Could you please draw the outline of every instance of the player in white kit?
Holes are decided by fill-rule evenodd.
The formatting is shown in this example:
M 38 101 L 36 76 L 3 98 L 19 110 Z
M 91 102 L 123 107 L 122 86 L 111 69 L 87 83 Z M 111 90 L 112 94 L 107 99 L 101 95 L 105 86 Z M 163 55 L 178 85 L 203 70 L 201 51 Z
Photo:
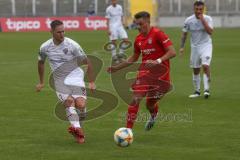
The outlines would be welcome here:
M 180 51 L 180 55 L 183 55 L 184 51 L 184 47 L 187 37 L 187 33 L 190 32 L 191 34 L 191 50 L 190 67 L 193 68 L 193 83 L 195 88 L 195 92 L 191 95 L 190 94 L 189 98 L 195 98 L 200 96 L 200 86 L 201 80 L 200 73 L 201 67 L 203 70 L 203 75 L 204 93 L 204 97 L 207 98 L 210 96 L 209 87 L 210 89 L 210 65 L 212 57 L 212 41 L 211 36 L 213 32 L 213 21 L 211 17 L 207 15 L 203 14 L 205 5 L 204 2 L 200 1 L 196 1 L 194 4 L 194 12 L 196 13 L 186 19 L 184 23 L 183 32 L 181 42 Z
M 111 5 L 107 7 L 106 11 L 106 15 L 108 26 L 108 33 L 110 41 L 116 46 L 117 46 L 117 40 L 120 39 L 124 42 L 129 42 L 127 33 L 124 28 L 123 23 L 123 10 L 121 5 L 117 4 L 117 0 L 111 0 Z M 117 48 L 115 47 L 116 48 L 112 50 L 112 58 L 113 62 L 118 63 L 121 59 L 126 57 L 126 56 L 123 49 L 120 46 L 119 50 L 119 54 L 117 54 Z
M 66 115 L 71 125 L 68 130 L 76 139 L 78 143 L 85 143 L 84 133 L 79 121 L 79 116 L 77 112 L 77 108 L 83 116 L 86 111 L 86 93 L 84 79 L 84 74 L 83 70 L 79 67 L 79 63 L 87 65 L 87 71 L 89 79 L 89 89 L 95 89 L 95 85 L 93 75 L 93 69 L 91 64 L 84 52 L 78 43 L 69 38 L 64 37 L 64 29 L 63 22 L 57 20 L 51 21 L 51 28 L 52 38 L 48 40 L 41 45 L 38 60 L 38 70 L 40 83 L 36 85 L 36 90 L 39 91 L 44 87 L 44 63 L 47 57 L 49 62 L 51 69 L 53 73 L 54 84 L 57 96 L 63 103 L 66 108 Z

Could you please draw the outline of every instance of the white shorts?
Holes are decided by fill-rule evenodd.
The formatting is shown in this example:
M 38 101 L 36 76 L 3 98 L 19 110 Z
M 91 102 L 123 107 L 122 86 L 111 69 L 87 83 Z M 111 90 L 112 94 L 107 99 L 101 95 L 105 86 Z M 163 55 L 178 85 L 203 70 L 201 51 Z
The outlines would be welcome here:
M 60 101 L 64 101 L 70 96 L 74 98 L 75 99 L 81 97 L 85 99 L 87 99 L 87 95 L 84 80 L 84 73 L 82 69 L 78 68 L 73 71 L 66 77 L 64 81 L 58 80 L 60 81 L 55 81 L 56 92 L 57 96 L 58 97 Z
M 207 44 L 209 45 L 205 45 L 198 47 L 200 46 L 196 47 L 192 46 L 191 49 L 190 66 L 192 68 L 201 68 L 202 65 L 206 65 L 210 66 L 211 61 L 212 57 L 212 44 Z
M 86 93 L 86 89 L 85 88 L 81 88 L 80 92 L 79 90 L 80 93 L 76 94 L 69 94 L 61 93 L 56 91 L 56 94 L 58 98 L 61 102 L 63 102 L 70 96 L 74 98 L 74 99 L 79 98 L 84 98 L 86 101 L 87 98 Z
M 123 27 L 115 27 L 117 28 L 113 28 L 109 31 L 111 31 L 111 35 L 109 36 L 110 40 L 125 39 L 129 38 L 128 37 L 127 33 Z

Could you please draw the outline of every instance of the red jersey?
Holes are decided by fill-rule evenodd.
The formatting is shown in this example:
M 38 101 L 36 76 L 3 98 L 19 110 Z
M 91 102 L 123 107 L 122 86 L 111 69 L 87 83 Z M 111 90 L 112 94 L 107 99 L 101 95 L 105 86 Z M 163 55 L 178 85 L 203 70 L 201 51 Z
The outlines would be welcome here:
M 159 29 L 153 26 L 147 36 L 144 36 L 144 35 L 140 33 L 136 38 L 134 44 L 134 50 L 135 54 L 142 54 L 142 60 L 143 66 L 147 60 L 155 60 L 162 57 L 166 53 L 165 49 L 170 46 L 172 45 L 172 43 L 169 38 L 164 32 Z M 161 79 L 165 80 L 170 81 L 170 76 L 169 72 L 170 66 L 169 60 L 167 60 L 162 62 L 162 66 L 163 64 L 168 70 L 167 72 Z

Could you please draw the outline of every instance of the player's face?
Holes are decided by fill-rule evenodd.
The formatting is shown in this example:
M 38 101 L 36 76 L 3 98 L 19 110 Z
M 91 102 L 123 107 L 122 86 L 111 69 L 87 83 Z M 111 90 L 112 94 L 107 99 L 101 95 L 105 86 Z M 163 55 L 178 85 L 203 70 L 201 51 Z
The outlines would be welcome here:
M 54 30 L 51 31 L 54 39 L 56 42 L 61 43 L 64 39 L 64 35 L 65 31 L 64 30 L 64 26 L 62 25 L 57 26 Z
M 116 6 L 115 5 L 117 4 L 117 0 L 111 0 L 112 5 Z
M 149 21 L 148 19 L 140 18 L 139 19 L 135 19 L 135 24 L 136 24 L 138 29 L 140 33 L 147 34 L 149 30 L 150 26 Z
M 198 6 L 194 6 L 194 9 L 195 15 L 198 19 L 199 17 L 199 16 L 203 14 L 204 10 L 204 5 L 200 5 Z

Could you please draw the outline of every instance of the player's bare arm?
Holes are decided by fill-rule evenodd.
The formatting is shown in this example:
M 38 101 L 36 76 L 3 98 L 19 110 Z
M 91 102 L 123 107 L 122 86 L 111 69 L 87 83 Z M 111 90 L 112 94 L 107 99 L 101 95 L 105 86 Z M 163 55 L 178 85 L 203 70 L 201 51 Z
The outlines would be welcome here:
M 131 65 L 138 60 L 139 56 L 139 54 L 134 53 L 133 55 L 129 57 L 126 61 L 124 61 L 117 65 L 109 67 L 107 70 L 107 72 L 112 73 L 113 73 L 123 68 L 127 67 Z
M 176 52 L 174 47 L 173 46 L 173 45 L 169 46 L 165 49 L 166 54 L 160 58 L 162 59 L 160 60 L 164 61 L 172 58 L 176 56 Z
M 112 35 L 111 34 L 109 23 L 109 19 L 107 17 L 107 31 L 108 35 Z
M 39 60 L 38 63 L 38 70 L 39 78 L 39 82 L 36 86 L 36 91 L 39 92 L 40 92 L 43 87 L 44 87 L 44 61 Z
M 187 32 L 183 32 L 182 34 L 180 48 L 179 53 L 181 57 L 184 53 L 184 48 L 187 38 Z
M 86 57 L 83 61 L 83 64 L 87 65 L 87 74 L 89 81 L 89 87 L 92 91 L 96 89 L 96 86 L 94 82 L 95 82 L 95 80 L 93 68 L 91 61 L 87 58 Z
M 166 54 L 159 58 L 160 59 L 154 60 L 147 60 L 146 63 L 146 67 L 152 67 L 156 65 L 160 64 L 164 61 L 172 58 L 176 56 L 176 52 L 174 47 L 172 45 L 168 47 L 165 49 Z
M 204 18 L 203 14 L 201 14 L 200 13 L 199 18 L 201 21 L 206 31 L 209 35 L 212 35 L 213 31 L 213 29 L 212 29 Z

